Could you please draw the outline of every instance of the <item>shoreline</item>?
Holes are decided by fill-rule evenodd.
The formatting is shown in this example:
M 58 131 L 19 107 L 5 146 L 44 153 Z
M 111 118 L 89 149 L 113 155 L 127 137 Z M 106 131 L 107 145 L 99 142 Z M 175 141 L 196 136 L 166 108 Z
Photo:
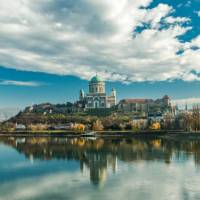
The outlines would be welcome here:
M 176 131 L 137 131 L 139 132 L 133 131 L 92 131 L 91 130 L 92 134 L 85 132 L 79 133 L 81 132 L 65 131 L 33 131 L 35 132 L 27 131 L 13 131 L 11 132 L 0 132 L 0 137 L 65 137 L 76 138 L 74 137 L 81 138 L 110 138 L 114 137 L 119 138 L 155 138 L 182 138 L 180 139 L 199 138 L 200 140 L 200 132 L 196 132 Z

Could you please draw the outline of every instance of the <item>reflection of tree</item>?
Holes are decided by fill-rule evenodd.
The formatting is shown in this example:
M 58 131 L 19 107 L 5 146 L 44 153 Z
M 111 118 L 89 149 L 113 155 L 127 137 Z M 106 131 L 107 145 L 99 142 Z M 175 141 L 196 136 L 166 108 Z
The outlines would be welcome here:
M 118 159 L 125 162 L 136 162 L 141 160 L 150 161 L 159 160 L 169 164 L 174 156 L 178 159 L 188 159 L 192 155 L 196 164 L 200 164 L 200 140 L 186 140 L 152 139 L 118 139 L 104 139 L 90 140 L 78 138 L 69 139 L 62 137 L 54 138 L 56 137 L 26 137 L 28 138 L 1 137 L 0 141 L 13 147 L 28 158 L 45 160 L 54 159 L 59 159 L 76 160 L 80 162 L 80 169 L 83 170 L 86 166 L 90 171 L 90 179 L 95 184 L 103 183 L 106 179 L 107 171 L 109 167 L 114 171 L 116 170 L 117 160 Z

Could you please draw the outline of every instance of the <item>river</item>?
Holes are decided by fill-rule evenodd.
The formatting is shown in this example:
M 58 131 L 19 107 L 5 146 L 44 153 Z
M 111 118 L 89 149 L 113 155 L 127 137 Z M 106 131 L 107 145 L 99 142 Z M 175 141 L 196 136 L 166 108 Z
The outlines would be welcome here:
M 182 139 L 170 138 L 166 139 L 154 138 L 139 138 L 135 139 L 121 138 L 78 138 L 56 137 L 0 137 L 0 200 L 95 200 L 109 200 L 113 199 L 118 200 L 187 200 L 200 199 L 200 139 Z

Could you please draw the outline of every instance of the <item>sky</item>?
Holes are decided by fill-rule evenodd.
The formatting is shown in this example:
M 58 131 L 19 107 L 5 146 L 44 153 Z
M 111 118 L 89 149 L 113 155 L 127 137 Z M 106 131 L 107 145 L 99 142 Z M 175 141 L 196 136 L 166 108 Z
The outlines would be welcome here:
M 174 100 L 181 104 L 200 103 L 200 0 L 116 0 L 32 0 L 0 0 L 0 108 L 11 107 L 17 107 L 22 108 L 28 105 L 45 102 L 60 103 L 77 100 L 80 89 L 88 90 L 88 80 L 97 73 L 106 81 L 107 93 L 113 88 L 117 88 L 118 99 L 127 98 L 159 98 L 167 94 Z

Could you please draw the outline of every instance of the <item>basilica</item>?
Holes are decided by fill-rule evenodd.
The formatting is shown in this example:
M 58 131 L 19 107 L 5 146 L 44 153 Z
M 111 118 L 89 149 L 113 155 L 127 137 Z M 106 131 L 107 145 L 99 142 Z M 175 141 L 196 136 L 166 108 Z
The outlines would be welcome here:
M 80 102 L 84 102 L 85 108 L 91 109 L 96 108 L 109 108 L 116 105 L 116 90 L 114 89 L 112 89 L 110 97 L 106 95 L 105 86 L 105 82 L 97 75 L 93 77 L 92 78 L 89 83 L 89 92 L 85 94 L 84 90 L 80 90 L 80 94 L 79 99 Z

